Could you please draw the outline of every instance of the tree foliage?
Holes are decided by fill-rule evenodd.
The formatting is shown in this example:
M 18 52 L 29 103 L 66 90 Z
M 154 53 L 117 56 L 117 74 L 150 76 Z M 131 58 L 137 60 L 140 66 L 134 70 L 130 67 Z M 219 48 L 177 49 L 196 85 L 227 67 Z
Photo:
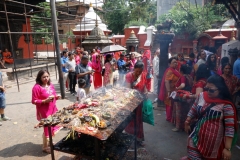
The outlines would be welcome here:
M 156 19 L 157 12 L 156 7 L 156 0 L 106 0 L 103 6 L 103 11 L 104 9 L 105 13 L 104 17 L 108 25 L 108 28 L 111 29 L 114 34 L 118 33 L 123 34 L 124 28 L 124 27 L 128 27 L 132 25 L 136 25 L 138 26 L 143 25 L 145 26 L 150 23 L 153 24 L 155 23 Z
M 190 4 L 186 1 L 182 1 L 177 3 L 176 4 L 168 13 L 161 16 L 159 18 L 157 22 L 159 23 L 163 23 L 167 20 L 172 20 L 173 22 L 172 29 L 176 34 L 189 33 L 191 39 L 195 39 L 196 38 L 203 32 L 208 29 L 212 28 L 212 25 L 217 22 L 221 21 L 222 22 L 227 20 L 230 16 L 226 11 L 225 7 L 221 5 L 212 6 L 211 4 L 207 4 L 203 6 L 198 5 L 194 4 Z
M 104 20 L 105 18 L 107 25 L 108 23 L 108 28 L 115 34 L 122 34 L 124 29 L 124 25 L 128 22 L 129 19 L 128 14 L 128 7 L 125 6 L 125 0 L 117 0 L 119 1 L 111 0 L 106 0 L 103 6 L 104 14 Z
M 34 34 L 33 37 L 33 42 L 36 44 L 40 44 L 42 43 L 42 39 L 44 36 L 45 42 L 46 43 L 51 43 L 53 42 L 52 38 L 52 34 L 47 34 L 47 32 L 52 32 L 51 12 L 50 7 L 50 3 L 48 2 L 42 2 L 37 5 L 46 9 L 40 12 L 36 13 L 35 13 L 31 19 L 31 24 L 33 31 L 39 33 L 44 33 L 42 34 Z M 44 17 L 44 19 L 42 18 L 39 17 Z M 50 19 L 45 19 L 45 18 L 49 18 Z

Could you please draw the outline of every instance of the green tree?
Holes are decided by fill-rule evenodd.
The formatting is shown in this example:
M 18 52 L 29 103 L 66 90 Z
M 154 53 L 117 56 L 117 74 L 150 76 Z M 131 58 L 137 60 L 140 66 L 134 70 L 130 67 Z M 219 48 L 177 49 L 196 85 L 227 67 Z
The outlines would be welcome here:
M 106 0 L 103 6 L 103 9 L 105 13 L 104 17 L 108 25 L 108 28 L 111 29 L 114 34 L 118 33 L 123 34 L 124 28 L 124 26 L 127 27 L 134 25 L 138 26 L 142 25 L 146 26 L 150 23 L 151 24 L 155 24 L 157 12 L 156 7 L 156 0 Z
M 45 40 L 45 43 L 49 43 L 48 44 L 53 42 L 52 38 L 52 34 L 47 34 L 47 32 L 52 32 L 52 25 L 51 16 L 50 3 L 48 2 L 42 2 L 37 5 L 44 8 L 44 10 L 42 10 L 37 13 L 35 13 L 31 19 L 31 27 L 33 31 L 33 32 L 42 33 L 44 34 L 34 34 L 33 37 L 33 42 L 36 44 L 40 44 L 43 42 L 41 41 L 44 36 Z M 44 17 L 44 19 L 42 18 L 40 17 Z M 44 32 L 46 33 L 43 33 Z
M 124 29 L 124 25 L 129 21 L 128 13 L 128 8 L 126 5 L 126 4 L 125 0 L 117 0 L 119 1 L 111 0 L 106 0 L 102 8 L 103 8 L 104 12 L 104 18 L 107 24 L 109 29 L 112 30 L 112 33 L 117 34 L 123 34 Z
M 206 30 L 211 28 L 213 24 L 220 21 L 222 22 L 227 20 L 230 16 L 230 15 L 223 11 L 225 10 L 221 5 L 213 6 L 211 4 L 207 4 L 204 6 L 190 4 L 186 1 L 181 1 L 176 4 L 168 13 L 163 15 L 158 19 L 158 23 L 161 23 L 166 21 L 167 20 L 172 20 L 173 22 L 172 29 L 176 34 L 189 33 L 190 37 L 190 39 L 194 39 L 198 37 L 200 34 Z M 223 14 L 218 14 L 220 13 L 225 13 Z

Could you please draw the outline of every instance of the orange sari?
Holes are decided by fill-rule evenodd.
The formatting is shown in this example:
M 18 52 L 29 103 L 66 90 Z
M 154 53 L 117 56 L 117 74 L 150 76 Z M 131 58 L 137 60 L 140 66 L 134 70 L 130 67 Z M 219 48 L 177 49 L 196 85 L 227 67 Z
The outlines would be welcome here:
M 9 57 L 11 57 L 11 55 L 12 57 L 11 52 L 3 52 L 3 59 L 6 63 L 13 64 L 13 59 Z

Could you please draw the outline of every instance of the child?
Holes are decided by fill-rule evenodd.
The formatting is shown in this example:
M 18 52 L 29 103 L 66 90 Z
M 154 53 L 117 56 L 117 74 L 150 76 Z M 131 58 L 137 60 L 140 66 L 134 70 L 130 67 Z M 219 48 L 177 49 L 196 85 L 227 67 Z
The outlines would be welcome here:
M 86 85 L 86 81 L 85 80 L 80 78 L 78 81 L 78 85 L 79 89 L 78 87 L 76 98 L 77 96 L 77 101 L 80 103 L 82 99 L 86 97 L 86 93 L 84 89 L 85 85 Z

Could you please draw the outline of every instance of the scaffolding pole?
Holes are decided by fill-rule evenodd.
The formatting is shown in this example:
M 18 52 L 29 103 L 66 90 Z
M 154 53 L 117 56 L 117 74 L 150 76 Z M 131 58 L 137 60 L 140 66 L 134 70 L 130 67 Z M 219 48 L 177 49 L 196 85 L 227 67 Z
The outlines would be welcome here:
M 29 45 L 31 38 L 30 40 L 30 35 L 28 34 L 26 34 L 27 38 L 28 42 L 27 40 L 28 46 L 29 60 L 30 66 L 30 70 L 31 76 L 29 77 L 32 77 L 32 67 L 31 58 L 30 47 L 30 43 Z M 26 24 L 26 31 L 28 32 L 29 31 L 28 26 L 27 15 L 25 3 L 25 0 L 24 1 L 24 10 L 25 14 L 24 12 Z
M 10 48 L 12 55 L 13 53 L 14 65 L 14 70 L 17 82 L 18 90 L 19 93 L 20 91 L 18 77 L 16 69 L 15 55 L 13 51 L 13 46 L 12 39 L 10 31 L 10 27 L 8 17 L 6 3 L 6 1 L 4 1 L 4 6 L 6 17 L 8 30 L 9 32 L 8 36 L 9 34 L 10 47 L 12 48 Z
M 56 3 L 55 5 L 56 0 L 52 0 L 50 1 L 51 13 L 52 21 L 53 25 L 54 37 L 55 46 L 57 58 L 57 63 L 59 75 L 60 89 L 62 98 L 64 99 L 65 98 L 65 94 L 64 85 L 62 69 L 61 65 L 60 48 L 59 44 L 58 29 L 57 21 L 56 10 Z

